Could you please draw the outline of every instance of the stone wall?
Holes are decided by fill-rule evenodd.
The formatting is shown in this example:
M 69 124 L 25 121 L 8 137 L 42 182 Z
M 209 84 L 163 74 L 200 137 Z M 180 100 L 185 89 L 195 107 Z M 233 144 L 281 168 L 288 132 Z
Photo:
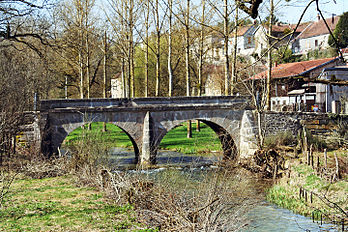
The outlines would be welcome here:
M 16 136 L 17 138 L 17 143 L 18 141 L 21 145 L 28 146 L 33 146 L 31 145 L 38 146 L 39 143 L 40 145 L 40 137 L 39 118 L 39 114 L 36 112 L 24 112 L 23 115 L 23 123 L 19 128 L 19 130 Z
M 322 113 L 296 112 L 268 112 L 263 114 L 263 123 L 266 134 L 266 136 L 269 135 L 276 134 L 280 132 L 291 131 L 293 135 L 297 135 L 299 129 L 303 128 L 305 126 L 313 135 L 317 135 L 323 137 L 332 137 L 337 136 L 337 133 L 339 130 L 338 122 L 341 121 L 348 123 L 348 115 L 337 115 Z

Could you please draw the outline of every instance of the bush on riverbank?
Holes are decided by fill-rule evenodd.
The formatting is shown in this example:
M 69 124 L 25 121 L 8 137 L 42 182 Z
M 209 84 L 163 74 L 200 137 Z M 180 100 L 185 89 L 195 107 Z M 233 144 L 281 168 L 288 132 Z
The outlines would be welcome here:
M 287 175 L 283 176 L 275 185 L 268 190 L 267 196 L 267 200 L 280 206 L 291 210 L 297 213 L 307 216 L 315 216 L 316 220 L 320 220 L 321 216 L 324 220 L 331 221 L 337 221 L 341 222 L 342 218 L 347 220 L 347 213 L 348 207 L 347 203 L 348 199 L 348 174 L 345 169 L 341 169 L 342 178 L 338 181 L 334 181 L 323 174 L 316 169 L 314 169 L 306 164 L 301 163 L 298 159 L 291 164 L 291 171 L 289 176 Z M 345 167 L 347 165 L 343 159 L 347 159 L 347 153 L 343 151 L 343 152 L 337 154 L 338 158 L 341 162 L 341 167 Z M 334 159 L 330 158 L 328 161 L 328 169 L 335 167 L 333 165 Z M 329 157 L 333 157 L 333 153 L 329 153 Z M 321 163 L 322 167 L 325 164 Z
M 246 212 L 252 208 L 254 204 L 259 201 L 259 192 L 254 188 L 251 176 L 247 175 L 240 170 L 232 170 L 228 172 L 221 170 L 214 170 L 210 172 L 200 170 L 196 171 L 171 169 L 154 174 L 128 173 L 110 173 L 106 176 L 110 180 L 108 188 L 110 195 L 119 202 L 126 201 L 133 206 L 137 216 L 137 220 L 142 224 L 146 224 L 151 228 L 163 231 L 212 231 L 216 229 L 219 231 L 238 231 L 243 227 L 247 226 L 248 222 L 245 217 Z

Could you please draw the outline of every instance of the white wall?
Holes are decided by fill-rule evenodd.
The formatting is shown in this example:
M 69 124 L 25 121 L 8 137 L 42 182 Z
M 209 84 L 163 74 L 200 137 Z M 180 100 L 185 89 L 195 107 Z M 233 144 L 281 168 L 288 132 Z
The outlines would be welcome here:
M 122 98 L 123 96 L 123 92 L 122 83 L 120 79 L 111 79 L 111 97 L 114 98 Z
M 316 87 L 317 96 L 317 100 L 316 100 L 318 104 L 325 105 L 326 111 L 327 112 L 332 112 L 332 101 L 340 101 L 341 96 L 342 97 L 348 97 L 348 86 L 327 85 L 325 84 L 317 84 Z M 319 79 L 323 79 L 328 80 L 335 78 L 341 80 L 348 80 L 348 68 L 344 69 L 329 70 L 324 72 L 320 75 Z
M 301 54 L 309 52 L 310 50 L 321 49 L 325 49 L 329 47 L 328 42 L 329 34 L 324 34 L 326 35 L 322 35 L 308 38 L 303 39 L 299 39 L 298 44 L 299 42 L 299 46 L 297 52 L 295 49 L 295 53 L 297 53 Z M 317 45 L 316 47 L 316 42 L 314 41 L 317 41 Z

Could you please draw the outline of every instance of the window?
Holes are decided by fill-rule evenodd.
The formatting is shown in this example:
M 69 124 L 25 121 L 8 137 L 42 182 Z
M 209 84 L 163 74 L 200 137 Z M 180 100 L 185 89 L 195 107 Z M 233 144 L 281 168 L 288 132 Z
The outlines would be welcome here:
M 319 46 L 318 45 L 318 40 L 315 40 L 315 47 Z

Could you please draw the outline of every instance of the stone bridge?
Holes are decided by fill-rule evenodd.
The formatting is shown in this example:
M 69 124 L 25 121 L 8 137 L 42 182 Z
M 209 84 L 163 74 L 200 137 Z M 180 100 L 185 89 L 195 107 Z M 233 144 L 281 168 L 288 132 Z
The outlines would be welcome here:
M 220 97 L 189 97 L 155 98 L 115 99 L 79 99 L 57 100 L 42 100 L 39 113 L 38 125 L 39 127 L 42 153 L 49 156 L 57 152 L 62 143 L 68 134 L 77 128 L 91 122 L 105 122 L 114 124 L 124 131 L 132 142 L 138 163 L 144 165 L 154 164 L 156 161 L 156 155 L 161 141 L 168 131 L 189 120 L 198 120 L 206 124 L 214 130 L 220 139 L 225 157 L 236 158 L 240 157 L 242 158 L 250 156 L 256 148 L 256 144 L 253 114 L 249 106 L 250 100 L 248 97 L 236 96 L 222 96 Z

